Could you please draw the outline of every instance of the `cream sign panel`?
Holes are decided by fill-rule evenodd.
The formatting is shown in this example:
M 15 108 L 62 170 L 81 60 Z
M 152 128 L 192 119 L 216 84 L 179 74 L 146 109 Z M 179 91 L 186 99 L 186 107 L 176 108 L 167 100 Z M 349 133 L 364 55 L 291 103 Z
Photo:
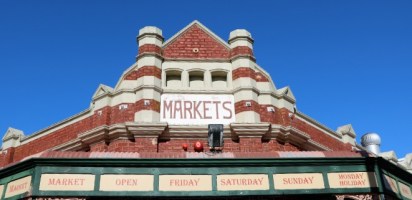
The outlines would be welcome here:
M 320 173 L 301 173 L 299 174 L 277 174 L 273 175 L 275 186 L 274 184 L 275 189 L 280 189 L 284 190 L 293 189 L 323 189 L 325 188 L 322 174 Z
M 161 107 L 160 109 L 161 121 L 177 125 L 191 125 L 214 124 L 228 124 L 235 122 L 234 101 L 233 95 L 200 95 L 178 94 L 163 94 L 161 97 Z
M 100 191 L 153 191 L 154 189 L 153 184 L 154 186 L 154 176 L 152 175 L 102 175 L 100 181 Z
M 159 191 L 212 191 L 212 176 L 210 175 L 160 175 L 159 178 Z
M 328 177 L 329 183 L 331 188 L 362 188 L 373 187 L 377 187 L 374 173 L 372 172 L 349 172 L 345 173 L 328 173 Z
M 87 174 L 42 174 L 41 177 L 39 190 L 48 191 L 91 191 L 94 189 L 95 175 Z
M 31 176 L 26 176 L 28 177 L 21 178 L 17 180 L 11 182 L 7 184 L 6 192 L 4 197 L 7 198 L 17 195 L 25 193 L 30 191 L 31 187 Z
M 217 189 L 220 191 L 243 190 L 269 190 L 269 184 L 268 175 L 264 174 L 237 174 L 233 175 L 218 175 L 217 178 Z
M 400 182 L 398 182 L 400 190 L 400 191 L 402 195 L 403 196 L 409 199 L 412 199 L 412 193 L 410 188 L 408 188 L 410 187 Z
M 383 181 L 386 188 L 391 190 L 396 193 L 400 192 L 398 190 L 398 188 L 396 182 L 394 179 L 386 175 L 383 176 Z

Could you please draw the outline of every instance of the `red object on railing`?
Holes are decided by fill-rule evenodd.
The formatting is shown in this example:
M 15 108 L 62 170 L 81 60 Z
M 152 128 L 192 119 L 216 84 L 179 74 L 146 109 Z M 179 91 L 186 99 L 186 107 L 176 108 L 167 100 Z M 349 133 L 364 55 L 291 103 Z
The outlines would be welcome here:
M 196 141 L 194 145 L 194 149 L 196 152 L 200 152 L 203 151 L 203 145 L 200 141 Z
M 184 143 L 182 145 L 183 150 L 186 151 L 187 151 L 188 147 L 188 144 Z

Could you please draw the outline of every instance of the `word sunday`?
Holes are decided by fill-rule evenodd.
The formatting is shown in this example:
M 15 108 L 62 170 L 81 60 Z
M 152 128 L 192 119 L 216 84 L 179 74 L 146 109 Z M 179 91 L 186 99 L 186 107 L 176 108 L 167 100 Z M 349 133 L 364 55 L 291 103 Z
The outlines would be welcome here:
M 292 178 L 283 178 L 283 180 L 282 180 L 284 185 L 302 184 L 312 184 L 314 179 L 314 177 L 312 176 L 310 177 L 304 177 L 300 178 L 302 177 Z

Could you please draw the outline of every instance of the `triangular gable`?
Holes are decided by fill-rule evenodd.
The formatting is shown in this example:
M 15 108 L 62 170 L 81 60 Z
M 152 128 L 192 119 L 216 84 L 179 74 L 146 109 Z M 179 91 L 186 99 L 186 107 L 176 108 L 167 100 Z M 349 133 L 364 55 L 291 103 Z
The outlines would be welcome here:
M 172 37 L 163 44 L 163 56 L 166 58 L 179 58 L 200 59 L 228 59 L 230 55 L 230 48 L 228 44 L 215 34 L 199 22 L 195 20 Z
M 342 126 L 338 127 L 336 132 L 342 135 L 353 135 L 351 136 L 356 137 L 356 134 L 351 124 L 349 124 Z
M 11 138 L 23 138 L 24 136 L 24 132 L 20 130 L 13 128 L 9 127 L 5 134 L 3 138 L 3 141 Z
M 93 96 L 93 98 L 107 93 L 111 93 L 113 90 L 114 89 L 110 87 L 103 84 L 102 85 L 101 83 L 95 92 Z
M 289 89 L 291 88 L 287 86 L 287 87 L 282 88 L 278 90 L 278 93 L 282 95 L 285 95 L 289 97 L 294 100 L 296 100 L 294 95 L 291 89 Z

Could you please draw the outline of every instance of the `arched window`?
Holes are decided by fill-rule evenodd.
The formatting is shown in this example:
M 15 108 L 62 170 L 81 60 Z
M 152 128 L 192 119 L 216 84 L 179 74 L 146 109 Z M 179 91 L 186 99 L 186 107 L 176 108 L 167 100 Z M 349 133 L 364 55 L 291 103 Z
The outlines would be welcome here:
M 181 75 L 182 74 L 181 71 L 173 70 L 169 71 L 166 71 L 166 87 L 180 87 L 182 86 Z
M 212 87 L 215 88 L 227 88 L 227 72 L 223 71 L 215 71 L 211 73 L 212 77 Z
M 189 73 L 189 87 L 192 88 L 199 88 L 199 87 L 203 88 L 205 86 L 204 83 L 204 72 L 200 71 L 192 71 L 190 72 Z

